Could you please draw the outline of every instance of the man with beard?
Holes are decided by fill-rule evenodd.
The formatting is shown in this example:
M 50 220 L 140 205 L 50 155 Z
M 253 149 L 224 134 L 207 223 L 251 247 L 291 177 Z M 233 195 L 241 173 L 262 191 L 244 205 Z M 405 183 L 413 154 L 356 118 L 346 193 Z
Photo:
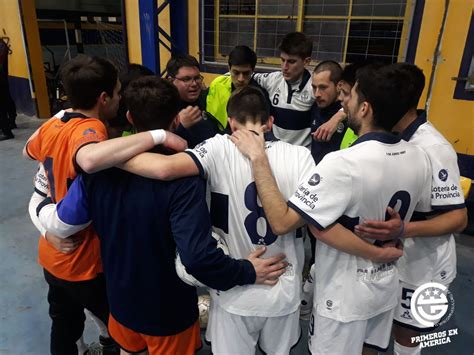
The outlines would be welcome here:
M 274 233 L 282 234 L 308 223 L 312 231 L 321 242 L 317 243 L 316 254 L 316 281 L 313 311 L 309 328 L 309 349 L 312 354 L 342 354 L 355 353 L 374 354 L 377 350 L 386 349 L 389 343 L 393 313 L 397 303 L 398 273 L 393 261 L 403 254 L 395 249 L 399 242 L 388 243 L 381 250 L 391 254 L 392 260 L 374 258 L 373 252 L 380 252 L 372 240 L 362 240 L 351 232 L 361 219 L 384 220 L 387 207 L 401 206 L 399 212 L 402 218 L 408 221 L 415 209 L 423 213 L 429 210 L 431 169 L 428 156 L 420 149 L 389 133 L 408 110 L 412 100 L 405 88 L 404 82 L 409 80 L 409 76 L 391 68 L 383 68 L 376 70 L 366 67 L 357 72 L 357 83 L 352 89 L 348 107 L 348 124 L 360 137 L 351 147 L 327 154 L 311 173 L 303 177 L 297 190 L 287 203 L 280 193 L 271 172 L 263 146 L 263 137 L 244 130 L 235 132 L 232 139 L 238 147 L 251 161 L 258 193 L 268 220 Z
M 313 137 L 311 148 L 311 152 L 317 165 L 327 153 L 338 150 L 347 128 L 347 124 L 344 121 L 345 115 L 340 114 L 336 115 L 341 109 L 341 105 L 338 99 L 337 85 L 341 78 L 342 69 L 338 63 L 333 61 L 323 61 L 315 67 L 312 78 L 312 87 L 316 102 L 312 109 L 311 133 Z

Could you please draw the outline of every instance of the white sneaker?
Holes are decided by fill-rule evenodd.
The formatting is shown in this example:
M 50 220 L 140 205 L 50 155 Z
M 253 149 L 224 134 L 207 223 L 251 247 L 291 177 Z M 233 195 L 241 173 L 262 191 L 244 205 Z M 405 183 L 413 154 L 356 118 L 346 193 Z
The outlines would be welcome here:
M 203 294 L 205 295 L 203 295 L 198 296 L 199 320 L 201 329 L 205 329 L 207 326 L 209 318 L 210 297 L 210 295 Z

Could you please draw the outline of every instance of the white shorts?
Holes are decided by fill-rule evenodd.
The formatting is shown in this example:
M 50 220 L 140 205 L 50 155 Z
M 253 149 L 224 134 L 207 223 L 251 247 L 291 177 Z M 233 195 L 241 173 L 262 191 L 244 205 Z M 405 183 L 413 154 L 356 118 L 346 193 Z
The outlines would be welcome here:
M 227 312 L 222 308 L 211 303 L 210 317 L 206 336 L 206 340 L 211 340 L 212 354 L 255 354 L 257 344 L 266 354 L 288 354 L 291 348 L 297 344 L 301 334 L 301 329 L 299 323 L 299 310 L 285 316 L 273 317 L 241 316 Z
M 412 295 L 419 286 L 417 286 L 400 281 L 399 284 L 399 301 L 395 311 L 394 320 L 393 319 L 394 324 L 398 325 L 405 328 L 420 332 L 429 332 L 435 329 L 437 327 L 427 327 L 421 324 L 413 318 L 410 305 Z M 450 284 L 446 284 L 443 286 L 449 287 Z
M 386 351 L 389 345 L 391 333 L 393 315 L 394 309 L 387 311 L 367 320 L 354 321 L 345 323 L 318 315 L 314 307 L 309 325 L 308 334 L 308 349 L 312 355 L 348 355 L 355 354 L 360 355 L 364 346 L 381 351 Z

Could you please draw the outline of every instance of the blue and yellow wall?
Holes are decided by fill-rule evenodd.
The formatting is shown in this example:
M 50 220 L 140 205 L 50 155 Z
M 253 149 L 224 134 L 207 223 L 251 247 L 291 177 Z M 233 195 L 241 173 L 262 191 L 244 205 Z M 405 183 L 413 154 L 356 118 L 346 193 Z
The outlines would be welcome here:
M 473 2 L 469 0 L 419 0 L 413 3 L 414 12 L 407 52 L 407 59 L 412 61 L 425 71 L 426 85 L 420 104 L 420 108 L 427 107 L 430 120 L 446 137 L 453 145 L 458 153 L 474 155 L 474 101 L 470 98 L 465 99 L 455 98 L 455 93 L 457 82 L 451 78 L 460 75 L 460 63 L 468 43 L 467 36 L 472 16 Z M 188 53 L 200 59 L 200 1 L 192 0 L 184 0 L 187 4 L 187 17 L 175 18 L 171 21 L 169 12 L 160 14 L 158 23 L 166 32 L 170 34 L 170 22 L 186 20 Z M 145 50 L 139 40 L 134 40 L 142 37 L 140 30 L 140 5 L 150 1 L 125 0 L 130 62 L 143 63 L 141 55 Z M 169 57 L 169 53 L 160 44 L 160 69 L 163 70 L 165 64 Z M 208 84 L 217 74 L 203 71 L 206 80 Z M 159 6 L 164 1 L 158 1 Z
M 467 38 L 473 15 L 473 2 L 469 0 L 450 0 L 447 9 L 444 1 L 432 0 L 426 0 L 424 5 L 418 42 L 416 49 L 415 64 L 424 70 L 426 78 L 426 86 L 420 104 L 421 108 L 427 105 L 429 114 L 429 119 L 443 134 L 451 143 L 458 153 L 474 155 L 474 93 L 468 94 L 463 98 L 455 98 L 455 94 L 457 82 L 453 77 L 459 77 L 462 58 L 468 45 L 474 45 Z M 438 40 L 440 40 L 438 54 L 436 51 Z M 434 68 L 433 64 L 435 58 L 438 62 Z M 443 20 L 444 14 L 446 16 L 444 25 Z M 442 32 L 442 38 L 437 37 Z M 432 80 L 431 91 L 429 84 Z
M 459 83 L 451 78 L 462 75 L 461 64 L 470 44 L 474 43 L 474 38 L 469 41 L 467 37 L 473 16 L 473 2 L 469 0 L 410 0 L 414 13 L 407 45 L 407 59 L 415 62 L 425 72 L 427 84 L 419 107 L 428 107 L 430 120 L 447 138 L 458 152 L 472 157 L 474 153 L 474 91 L 462 97 L 455 93 L 459 90 Z M 162 72 L 169 57 L 170 33 L 175 44 L 197 58 L 201 58 L 200 37 L 201 0 L 174 0 L 170 2 L 172 6 L 167 5 L 164 0 L 123 0 L 124 18 L 126 28 L 129 62 L 145 64 L 158 72 Z M 3 28 L 9 38 L 13 53 L 10 57 L 10 80 L 12 92 L 20 112 L 35 114 L 39 117 L 48 117 L 50 113 L 43 68 L 43 62 L 36 18 L 34 0 L 0 0 L 0 36 Z M 203 74 L 208 85 L 217 74 L 209 72 L 205 65 Z M 163 29 L 159 34 L 156 30 L 158 25 Z M 160 7 L 164 9 L 155 17 Z

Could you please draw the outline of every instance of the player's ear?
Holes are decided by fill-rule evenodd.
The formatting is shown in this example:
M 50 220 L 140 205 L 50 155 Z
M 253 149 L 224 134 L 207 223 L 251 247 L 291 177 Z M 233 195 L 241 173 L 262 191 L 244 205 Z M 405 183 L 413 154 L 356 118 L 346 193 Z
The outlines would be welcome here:
M 265 130 L 263 131 L 267 132 L 271 131 L 273 126 L 274 120 L 274 118 L 271 114 L 268 119 L 268 120 L 265 125 Z
M 370 104 L 366 101 L 365 101 L 363 102 L 362 102 L 359 109 L 361 113 L 364 117 L 368 115 L 371 108 Z
M 229 127 L 230 127 L 232 132 L 236 131 L 238 129 L 237 127 L 236 120 L 234 118 L 230 117 L 228 117 L 228 119 Z
M 110 98 L 108 94 L 104 91 L 100 94 L 100 95 L 98 100 L 101 106 L 106 105 L 108 101 Z
M 129 110 L 127 110 L 126 115 L 126 117 L 129 123 L 133 126 L 134 126 L 133 119 L 133 118 Z
M 311 57 L 308 57 L 304 59 L 304 64 L 305 66 L 309 66 L 311 62 Z
M 172 121 L 170 125 L 170 131 L 175 131 L 179 125 L 180 121 L 179 119 L 179 115 L 176 115 L 174 119 Z

